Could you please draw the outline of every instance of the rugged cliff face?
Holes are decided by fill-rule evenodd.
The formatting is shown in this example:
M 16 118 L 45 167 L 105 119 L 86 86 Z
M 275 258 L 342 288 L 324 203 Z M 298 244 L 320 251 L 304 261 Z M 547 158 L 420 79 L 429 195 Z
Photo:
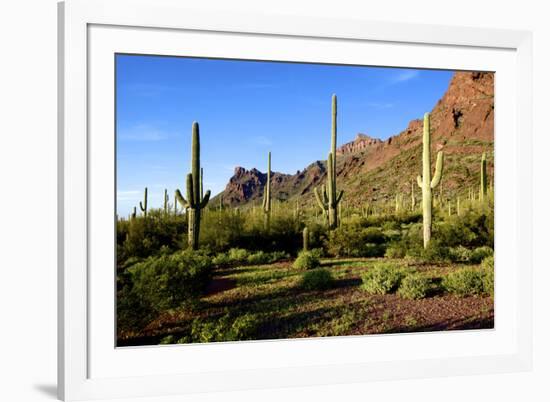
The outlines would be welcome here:
M 445 155 L 444 177 L 442 190 L 445 197 L 451 197 L 458 193 L 467 193 L 469 187 L 477 186 L 479 163 L 482 152 L 488 152 L 489 172 L 492 177 L 494 129 L 494 74 L 479 72 L 457 72 L 452 78 L 447 91 L 431 111 L 432 143 L 434 150 L 443 150 Z M 354 140 L 339 147 L 337 151 L 337 177 L 340 188 L 346 190 L 345 200 L 351 205 L 392 198 L 397 192 L 410 193 L 411 184 L 421 169 L 422 115 L 419 119 L 411 121 L 406 129 L 384 141 L 359 133 Z M 317 161 L 293 175 L 274 172 L 272 176 L 272 191 L 275 199 L 288 200 L 296 197 L 300 204 L 311 204 L 313 200 L 312 188 L 323 182 L 325 177 L 325 161 Z M 255 169 L 247 170 L 238 166 L 223 193 L 224 204 L 233 206 L 246 204 L 250 202 L 260 202 L 267 175 Z

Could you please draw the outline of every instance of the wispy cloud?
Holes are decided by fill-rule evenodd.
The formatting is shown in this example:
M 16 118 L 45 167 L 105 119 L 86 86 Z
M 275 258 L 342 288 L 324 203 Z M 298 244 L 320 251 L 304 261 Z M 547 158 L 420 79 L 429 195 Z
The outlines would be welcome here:
M 161 141 L 169 138 L 169 134 L 159 129 L 148 124 L 138 124 L 131 127 L 122 129 L 117 133 L 119 140 L 131 141 L 150 142 Z
M 390 77 L 390 84 L 397 84 L 409 81 L 419 76 L 419 71 L 417 70 L 403 70 Z
M 259 145 L 263 145 L 268 146 L 273 144 L 272 140 L 269 138 L 265 136 L 256 136 L 252 138 L 253 142 Z
M 137 197 L 141 194 L 143 190 L 119 190 L 121 191 L 117 191 L 117 201 L 127 201 L 136 200 Z
M 387 109 L 392 108 L 396 105 L 394 103 L 388 102 L 379 102 L 373 101 L 375 102 L 367 102 L 366 105 L 367 107 L 375 109 Z

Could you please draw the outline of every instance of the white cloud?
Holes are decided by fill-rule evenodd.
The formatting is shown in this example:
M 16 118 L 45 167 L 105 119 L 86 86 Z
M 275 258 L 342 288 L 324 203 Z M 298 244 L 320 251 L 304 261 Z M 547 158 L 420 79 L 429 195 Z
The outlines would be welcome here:
M 265 136 L 257 136 L 253 138 L 253 140 L 256 144 L 269 146 L 273 144 L 272 140 Z
M 415 78 L 419 75 L 419 71 L 417 70 L 403 70 L 398 73 L 394 75 L 390 78 L 390 83 L 392 84 L 396 84 L 406 82 L 411 80 Z
M 131 141 L 148 142 L 152 142 L 161 141 L 165 139 L 169 138 L 169 134 L 159 129 L 148 124 L 138 124 L 131 127 L 119 130 L 117 135 L 120 140 Z

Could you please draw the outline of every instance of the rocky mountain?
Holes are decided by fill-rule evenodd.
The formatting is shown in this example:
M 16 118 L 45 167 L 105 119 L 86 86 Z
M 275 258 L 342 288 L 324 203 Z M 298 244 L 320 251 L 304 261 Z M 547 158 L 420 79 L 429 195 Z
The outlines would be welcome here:
M 444 197 L 450 198 L 458 193 L 466 194 L 469 187 L 478 186 L 480 157 L 482 152 L 488 152 L 489 173 L 492 177 L 494 129 L 494 74 L 481 72 L 457 72 L 452 78 L 446 92 L 431 111 L 432 150 L 444 150 L 445 162 L 442 189 Z M 337 148 L 337 178 L 339 188 L 345 191 L 344 201 L 350 205 L 359 205 L 365 202 L 393 199 L 398 192 L 410 194 L 411 184 L 421 171 L 422 119 L 412 120 L 402 132 L 384 141 L 359 133 L 354 140 Z M 272 192 L 275 199 L 284 200 L 296 199 L 300 204 L 313 205 L 313 188 L 323 183 L 325 178 L 325 161 L 316 161 L 295 174 L 272 172 Z M 266 174 L 254 169 L 248 170 L 238 166 L 223 193 L 223 203 L 232 206 L 261 203 Z

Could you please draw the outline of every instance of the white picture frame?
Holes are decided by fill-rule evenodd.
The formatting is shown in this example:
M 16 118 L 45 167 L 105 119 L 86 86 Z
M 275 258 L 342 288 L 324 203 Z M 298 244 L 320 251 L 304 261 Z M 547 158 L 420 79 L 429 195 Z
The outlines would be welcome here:
M 63 400 L 156 396 L 185 393 L 354 382 L 373 380 L 506 372 L 530 370 L 532 362 L 531 318 L 532 214 L 531 208 L 532 80 L 532 38 L 530 32 L 351 20 L 333 20 L 275 15 L 212 13 L 198 8 L 190 9 L 178 0 L 70 0 L 59 4 L 59 295 L 58 393 Z M 112 214 L 112 165 L 109 161 L 110 126 L 112 129 L 112 54 L 117 52 L 192 55 L 241 58 L 335 62 L 425 68 L 488 69 L 496 71 L 496 107 L 495 138 L 498 172 L 495 179 L 497 243 L 496 252 L 495 329 L 491 331 L 458 331 L 451 333 L 396 335 L 157 347 L 115 349 L 114 344 L 112 299 L 96 297 L 113 287 L 109 270 L 92 269 L 100 261 L 114 258 L 108 247 L 112 220 L 101 218 Z M 189 44 L 200 43 L 200 50 Z

